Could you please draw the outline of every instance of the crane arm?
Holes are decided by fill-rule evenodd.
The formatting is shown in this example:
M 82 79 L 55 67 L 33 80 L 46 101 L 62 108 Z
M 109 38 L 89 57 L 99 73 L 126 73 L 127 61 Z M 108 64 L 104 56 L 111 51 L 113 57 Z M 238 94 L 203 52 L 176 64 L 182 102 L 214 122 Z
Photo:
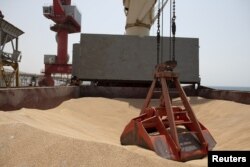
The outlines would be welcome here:
M 139 15 L 137 20 L 141 22 L 150 11 L 152 9 L 156 2 L 156 0 L 148 0 L 142 9 L 140 14 Z
M 124 9 L 125 8 L 129 8 L 130 0 L 123 0 Z
M 123 0 L 124 9 L 126 17 L 126 25 L 125 27 L 127 36 L 128 35 L 138 35 L 139 33 L 139 36 L 148 35 L 149 33 L 150 28 L 151 28 L 154 16 L 154 7 L 157 1 L 158 0 Z

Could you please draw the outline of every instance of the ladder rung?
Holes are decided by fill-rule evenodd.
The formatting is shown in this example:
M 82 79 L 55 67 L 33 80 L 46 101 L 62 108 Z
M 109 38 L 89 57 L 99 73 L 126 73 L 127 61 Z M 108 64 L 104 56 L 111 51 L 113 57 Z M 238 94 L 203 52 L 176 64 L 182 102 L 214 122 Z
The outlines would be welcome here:
M 162 93 L 162 91 L 153 91 L 153 93 Z
M 175 120 L 175 124 L 178 125 L 188 124 L 192 124 L 194 122 L 190 121 L 184 121 L 180 120 L 182 121 L 177 120 L 176 122 Z M 166 120 L 162 120 L 164 124 L 167 124 L 168 126 L 169 122 L 166 118 Z
M 188 112 L 185 111 L 179 111 L 175 112 L 172 113 L 176 114 L 183 114 Z
M 175 124 L 178 125 L 187 124 L 191 124 L 193 122 L 191 121 L 175 121 Z
M 193 133 L 197 134 L 199 132 L 193 131 L 184 131 L 177 133 L 180 134 L 188 134 Z

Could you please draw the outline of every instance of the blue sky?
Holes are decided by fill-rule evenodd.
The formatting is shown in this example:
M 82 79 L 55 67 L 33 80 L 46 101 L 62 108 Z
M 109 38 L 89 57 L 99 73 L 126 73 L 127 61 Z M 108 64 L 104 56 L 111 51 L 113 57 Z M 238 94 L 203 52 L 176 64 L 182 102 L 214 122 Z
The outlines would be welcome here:
M 209 86 L 250 86 L 250 0 L 245 0 L 176 0 L 177 29 L 176 36 L 181 37 L 194 37 L 199 38 L 200 44 L 200 70 L 201 84 Z M 55 33 L 50 31 L 49 27 L 53 22 L 45 18 L 42 13 L 42 6 L 52 4 L 52 0 L 0 0 L 0 9 L 5 16 L 5 19 L 18 27 L 25 32 L 19 39 L 20 43 L 19 48 L 23 56 L 20 66 L 20 70 L 26 72 L 39 73 L 43 67 L 43 54 L 56 54 L 56 48 Z M 111 34 L 124 34 L 125 17 L 123 10 L 122 0 L 72 0 L 72 4 L 77 6 L 82 14 L 82 33 Z M 69 48 L 68 52 L 72 57 L 72 44 L 80 42 L 80 34 L 69 35 Z M 169 35 L 169 20 L 168 16 L 169 12 L 169 6 L 165 6 L 164 17 L 167 21 L 164 21 L 164 36 Z M 156 29 L 154 26 L 151 31 L 151 36 L 156 34 Z

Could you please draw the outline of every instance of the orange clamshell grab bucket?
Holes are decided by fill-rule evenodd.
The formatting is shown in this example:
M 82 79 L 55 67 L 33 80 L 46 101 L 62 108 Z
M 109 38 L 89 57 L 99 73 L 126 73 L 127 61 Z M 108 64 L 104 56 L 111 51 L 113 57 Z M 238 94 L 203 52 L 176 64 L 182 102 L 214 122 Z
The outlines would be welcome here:
M 120 137 L 120 141 L 122 145 L 136 145 L 156 152 L 161 157 L 177 161 L 185 161 L 202 158 L 207 156 L 209 150 L 211 150 L 216 144 L 216 142 L 206 127 L 199 122 L 196 117 L 179 82 L 178 77 L 174 72 L 170 71 L 162 70 L 163 65 L 159 65 L 155 73 L 154 79 L 149 90 L 143 107 L 139 116 L 133 119 L 128 123 Z M 172 106 L 167 85 L 167 81 L 173 82 L 178 92 L 183 104 L 184 108 L 175 106 Z M 162 93 L 160 100 L 160 107 L 151 107 L 149 106 L 157 81 L 160 81 Z

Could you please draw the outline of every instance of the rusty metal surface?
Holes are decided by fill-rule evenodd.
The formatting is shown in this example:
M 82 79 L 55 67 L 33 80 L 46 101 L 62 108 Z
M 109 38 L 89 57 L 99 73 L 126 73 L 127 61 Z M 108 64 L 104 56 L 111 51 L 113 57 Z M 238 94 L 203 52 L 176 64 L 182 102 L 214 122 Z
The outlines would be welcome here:
M 55 107 L 64 101 L 72 98 L 85 97 L 96 97 L 119 98 L 145 98 L 149 88 L 141 87 L 114 87 L 92 86 L 84 86 L 76 87 L 73 86 L 69 87 L 38 87 L 16 88 L 0 88 L 0 110 L 5 111 L 16 110 L 24 107 L 27 108 L 31 108 L 46 109 Z M 196 91 L 192 86 L 188 86 L 183 88 L 187 96 L 198 96 L 211 99 L 217 99 L 233 101 L 245 104 L 250 104 L 250 92 L 220 90 L 217 90 L 201 86 Z M 171 97 L 176 97 L 179 95 L 170 89 L 170 93 Z M 159 94 L 155 94 L 152 98 L 158 98 Z
M 250 104 L 250 92 L 237 91 L 227 90 L 218 90 L 202 86 L 200 86 L 198 90 L 198 96 L 210 99 L 218 99 L 223 100 L 234 101 L 240 103 L 246 104 Z
M 178 77 L 174 72 L 170 71 L 166 68 L 161 68 L 161 65 L 157 65 L 154 79 L 146 97 L 139 116 L 131 120 L 125 128 L 120 138 L 121 144 L 126 145 L 137 145 L 155 151 L 159 156 L 173 160 L 180 161 L 186 161 L 201 158 L 207 155 L 209 146 L 212 149 L 216 143 L 212 136 L 208 130 L 198 121 L 183 89 L 180 84 Z M 183 106 L 179 107 L 172 106 L 172 104 L 167 83 L 173 82 L 181 99 Z M 156 85 L 157 81 L 161 83 L 161 91 L 160 104 L 158 107 L 152 106 L 150 104 Z M 181 131 L 177 130 L 182 127 Z M 205 133 L 207 137 L 204 136 Z
M 118 98 L 145 98 L 146 94 L 147 94 L 148 88 L 142 87 L 114 87 L 92 86 L 82 86 L 78 87 L 72 86 L 68 87 L 34 87 L 12 88 L 0 88 L 0 110 L 5 111 L 17 110 L 23 108 L 23 107 L 28 108 L 47 109 L 52 108 L 57 106 L 64 101 L 72 98 L 85 97 L 95 97 Z M 187 86 L 185 90 L 188 95 L 193 95 L 194 93 L 193 89 Z M 170 92 L 172 97 L 177 96 L 176 92 Z M 158 98 L 159 94 L 156 94 L 152 97 Z
M 79 87 L 73 86 L 66 86 L 64 87 L 38 87 L 16 88 L 6 88 L 0 89 L 0 110 L 5 111 L 17 110 L 23 108 L 47 109 L 55 107 L 62 103 L 64 101 L 72 98 L 76 98 L 80 97 L 80 92 Z
M 80 89 L 80 94 L 85 97 L 98 97 L 115 98 L 145 98 L 146 94 L 147 94 L 148 88 L 140 87 L 113 87 L 97 86 L 91 85 L 93 86 L 81 86 Z
M 150 88 L 142 87 L 116 87 L 96 86 L 93 85 L 89 86 L 81 86 L 80 88 L 80 92 L 81 96 L 86 97 L 97 97 L 116 98 L 145 98 L 149 89 Z M 196 96 L 197 93 L 193 86 L 187 86 L 183 88 L 185 92 L 188 96 Z M 170 95 L 172 97 L 178 97 L 178 93 L 173 90 L 174 89 L 169 89 Z M 159 98 L 159 97 L 161 94 L 155 92 L 153 96 L 153 98 Z

